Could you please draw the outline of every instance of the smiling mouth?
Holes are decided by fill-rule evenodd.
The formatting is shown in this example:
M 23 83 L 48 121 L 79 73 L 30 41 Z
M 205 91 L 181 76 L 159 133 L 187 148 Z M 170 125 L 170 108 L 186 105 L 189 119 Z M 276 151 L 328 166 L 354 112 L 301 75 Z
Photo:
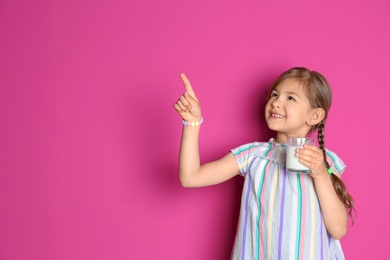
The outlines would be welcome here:
M 271 117 L 278 118 L 285 118 L 285 116 L 279 114 L 271 113 L 271 115 L 270 113 Z

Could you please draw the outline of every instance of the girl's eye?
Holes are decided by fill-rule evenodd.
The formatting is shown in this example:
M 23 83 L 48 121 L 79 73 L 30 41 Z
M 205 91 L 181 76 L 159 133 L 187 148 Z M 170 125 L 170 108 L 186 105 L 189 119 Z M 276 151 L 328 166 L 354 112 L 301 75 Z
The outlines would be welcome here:
M 288 100 L 290 100 L 295 101 L 295 100 L 292 96 L 288 96 Z
M 279 95 L 275 92 L 273 92 L 272 94 L 271 92 L 271 97 L 277 97 Z

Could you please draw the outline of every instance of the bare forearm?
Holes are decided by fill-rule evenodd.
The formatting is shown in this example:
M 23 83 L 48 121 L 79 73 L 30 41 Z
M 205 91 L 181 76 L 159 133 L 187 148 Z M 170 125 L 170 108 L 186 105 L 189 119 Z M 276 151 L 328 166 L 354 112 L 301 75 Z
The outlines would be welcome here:
M 325 225 L 329 233 L 334 239 L 339 239 L 346 234 L 348 222 L 348 217 L 346 209 L 344 205 L 337 195 L 332 183 L 330 176 L 327 174 L 320 177 L 314 179 L 316 190 L 317 195 L 319 200 L 322 213 Z
M 188 186 L 188 182 L 190 181 L 192 177 L 198 173 L 200 166 L 199 145 L 198 143 L 200 130 L 200 126 L 196 127 L 183 127 L 182 137 L 180 150 L 179 161 L 179 174 L 180 180 L 183 186 Z

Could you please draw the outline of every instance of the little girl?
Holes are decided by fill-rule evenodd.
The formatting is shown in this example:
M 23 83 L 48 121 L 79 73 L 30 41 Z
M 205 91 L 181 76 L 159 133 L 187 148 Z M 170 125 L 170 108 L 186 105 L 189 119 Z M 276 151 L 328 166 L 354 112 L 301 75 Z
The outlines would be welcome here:
M 272 138 L 267 142 L 254 142 L 240 146 L 218 160 L 200 165 L 198 142 L 200 126 L 203 122 L 200 104 L 185 74 L 181 75 L 186 91 L 173 106 L 183 119 L 183 129 L 179 161 L 179 175 L 182 185 L 186 187 L 200 187 L 221 183 L 239 174 L 245 178 L 241 202 L 239 222 L 231 259 L 345 259 L 339 240 L 347 232 L 348 218 L 354 208 L 353 198 L 347 193 L 340 176 L 346 167 L 343 161 L 333 152 L 325 148 L 324 139 L 324 129 L 332 98 L 331 90 L 327 81 L 320 73 L 303 68 L 292 68 L 281 75 L 271 87 L 265 110 L 265 119 L 269 128 L 276 132 L 276 139 Z M 310 174 L 299 174 L 286 171 L 285 162 L 287 137 L 304 137 L 317 129 L 319 146 L 305 144 L 303 148 L 296 150 L 296 155 L 301 163 L 310 169 Z

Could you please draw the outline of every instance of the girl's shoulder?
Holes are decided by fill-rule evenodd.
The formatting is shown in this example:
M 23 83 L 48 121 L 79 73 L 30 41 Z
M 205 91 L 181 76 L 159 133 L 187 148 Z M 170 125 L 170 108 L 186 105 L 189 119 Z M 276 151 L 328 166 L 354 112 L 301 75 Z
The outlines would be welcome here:
M 276 146 L 281 147 L 284 145 L 277 143 L 275 143 L 273 138 L 272 138 L 267 142 L 260 142 L 256 141 L 244 144 L 237 147 L 231 150 L 234 156 L 237 156 L 244 153 L 259 154 L 263 154 L 263 152 L 267 151 L 272 146 Z
M 280 143 L 276 143 L 272 137 L 268 142 L 257 142 L 257 141 L 245 144 L 231 150 L 231 151 L 236 158 L 244 158 L 246 159 L 259 157 L 264 159 L 268 159 L 275 162 L 284 162 L 285 149 L 286 145 Z
M 277 164 L 284 164 L 285 160 L 285 144 L 282 144 L 274 142 L 274 139 L 271 139 L 267 142 L 253 142 L 242 145 L 236 148 L 231 150 L 239 166 L 241 173 L 244 177 L 251 167 L 253 161 L 257 161 L 256 167 L 260 165 L 264 160 Z
M 341 174 L 345 171 L 346 166 L 342 159 L 333 151 L 329 149 L 326 149 L 327 160 L 331 166 L 331 167 L 333 170 L 333 172 Z

